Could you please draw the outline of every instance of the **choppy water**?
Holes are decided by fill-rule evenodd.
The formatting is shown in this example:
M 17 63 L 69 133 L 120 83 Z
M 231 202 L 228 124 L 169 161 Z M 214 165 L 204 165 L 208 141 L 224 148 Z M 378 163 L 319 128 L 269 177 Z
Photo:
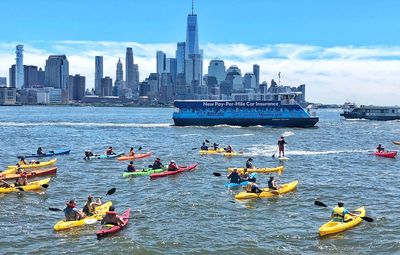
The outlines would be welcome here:
M 309 129 L 252 127 L 244 128 L 223 126 L 215 127 L 172 127 L 172 109 L 69 107 L 0 107 L 0 165 L 5 166 L 16 163 L 16 154 L 34 152 L 38 146 L 50 149 L 68 148 L 72 150 L 70 155 L 58 157 L 58 175 L 52 179 L 47 192 L 0 195 L 0 254 L 28 253 L 33 254 L 48 254 L 78 252 L 121 254 L 344 254 L 391 254 L 400 253 L 400 235 L 399 160 L 373 157 L 370 153 L 379 142 L 386 148 L 399 149 L 390 140 L 400 140 L 400 121 L 384 122 L 341 120 L 337 110 L 320 110 L 318 128 Z M 226 167 L 243 165 L 247 157 L 253 157 L 256 166 L 272 167 L 279 164 L 270 157 L 275 152 L 277 138 L 282 134 L 287 135 L 289 161 L 284 164 L 286 169 L 281 179 L 283 183 L 299 179 L 298 191 L 274 199 L 240 202 L 233 199 L 235 193 L 224 188 L 225 177 L 214 177 L 213 172 L 224 172 Z M 134 218 L 126 229 L 113 237 L 97 241 L 94 233 L 100 226 L 93 225 L 55 233 L 51 227 L 63 217 L 63 213 L 47 211 L 48 207 L 63 208 L 66 201 L 72 198 L 84 198 L 89 194 L 103 196 L 111 187 L 117 187 L 117 192 L 110 197 L 120 212 L 129 207 L 133 209 Z M 152 151 L 165 162 L 173 158 L 180 164 L 200 163 L 198 169 L 192 172 L 151 181 L 147 178 L 124 179 L 121 175 L 126 163 L 109 160 L 86 162 L 82 160 L 84 149 L 91 149 L 100 154 L 109 144 L 118 150 L 128 150 L 129 146 L 143 147 L 143 151 Z M 317 228 L 328 220 L 331 211 L 312 205 L 315 198 L 333 206 L 339 200 L 344 201 L 350 210 L 365 204 L 369 216 L 376 220 L 372 223 L 365 222 L 353 229 L 332 237 L 319 239 Z M 223 144 L 231 144 L 234 148 L 245 151 L 243 156 L 229 159 L 221 156 L 199 156 L 196 150 L 190 150 L 199 146 L 204 139 Z M 144 167 L 153 162 L 153 158 L 135 161 L 137 167 Z M 265 184 L 267 176 L 258 175 L 260 184 Z

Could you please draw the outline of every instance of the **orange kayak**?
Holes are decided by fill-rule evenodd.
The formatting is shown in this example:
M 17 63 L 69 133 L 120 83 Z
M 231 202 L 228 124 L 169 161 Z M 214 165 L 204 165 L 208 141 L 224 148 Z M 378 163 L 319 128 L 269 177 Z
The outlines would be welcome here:
M 152 152 L 146 152 L 148 153 L 140 154 L 136 154 L 133 156 L 123 156 L 116 158 L 121 161 L 126 160 L 133 160 L 137 159 L 146 158 L 150 156 L 151 156 Z

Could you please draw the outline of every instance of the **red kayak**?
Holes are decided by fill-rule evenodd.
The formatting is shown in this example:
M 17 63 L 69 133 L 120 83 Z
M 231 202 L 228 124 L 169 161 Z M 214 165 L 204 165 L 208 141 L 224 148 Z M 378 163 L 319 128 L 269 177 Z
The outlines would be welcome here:
M 140 154 L 136 154 L 133 156 L 123 156 L 116 158 L 121 161 L 126 160 L 133 160 L 142 158 L 146 158 L 150 156 L 151 156 L 152 152 L 146 152 L 148 153 Z
M 196 163 L 194 164 L 189 166 L 183 167 L 179 167 L 179 169 L 175 171 L 167 171 L 159 173 L 154 173 L 150 175 L 151 180 L 152 179 L 161 177 L 165 177 L 166 176 L 178 174 L 187 171 L 189 171 L 197 167 L 198 164 Z
M 397 151 L 385 151 L 381 152 L 374 152 L 374 155 L 382 157 L 391 158 L 395 158 L 397 154 Z
M 119 231 L 126 227 L 126 226 L 129 222 L 129 218 L 131 210 L 131 208 L 130 208 L 120 215 L 124 220 L 124 224 L 119 226 L 115 225 L 110 225 L 108 224 L 104 225 L 102 229 L 96 232 L 97 238 L 101 238 L 105 236 Z M 107 227 L 108 226 L 110 227 Z
M 27 174 L 27 178 L 33 178 L 35 177 L 48 175 L 52 174 L 56 174 L 57 170 L 57 167 L 53 167 L 51 168 L 46 169 L 34 170 L 32 171 Z M 4 180 L 11 180 L 16 179 L 20 177 L 20 174 L 1 174 L 0 172 L 0 178 L 2 178 Z

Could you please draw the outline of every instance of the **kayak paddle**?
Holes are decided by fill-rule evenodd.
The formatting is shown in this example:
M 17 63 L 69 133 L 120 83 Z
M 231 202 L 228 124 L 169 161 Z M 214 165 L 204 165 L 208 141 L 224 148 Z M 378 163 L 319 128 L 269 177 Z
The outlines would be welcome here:
M 364 220 L 368 222 L 372 222 L 374 221 L 373 218 L 372 218 L 365 216 L 357 216 L 356 214 L 356 217 L 359 217 Z M 328 206 L 322 202 L 320 201 L 314 201 L 314 204 L 318 206 L 325 207 L 327 208 Z
M 213 175 L 216 176 L 221 176 L 222 174 L 217 172 L 213 172 Z

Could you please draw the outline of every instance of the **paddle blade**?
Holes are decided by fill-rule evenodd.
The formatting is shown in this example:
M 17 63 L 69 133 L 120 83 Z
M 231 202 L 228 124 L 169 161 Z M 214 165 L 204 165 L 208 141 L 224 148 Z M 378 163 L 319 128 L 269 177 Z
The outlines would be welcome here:
M 273 153 L 272 158 L 275 158 L 275 154 L 274 155 Z
M 138 149 L 139 151 L 142 150 L 142 147 L 139 147 Z
M 94 224 L 97 223 L 97 219 L 84 219 L 84 223 L 88 225 Z
M 322 202 L 318 201 L 314 201 L 314 204 L 318 206 L 327 207 L 329 207 L 327 205 Z
M 368 222 L 373 222 L 374 221 L 373 218 L 372 218 L 365 216 L 360 218 L 362 218 L 362 219 Z
M 221 173 L 215 172 L 212 174 L 215 176 L 221 176 Z
M 206 143 L 210 143 L 209 140 L 206 139 L 205 141 Z
M 61 209 L 57 208 L 48 208 L 48 210 L 53 211 L 63 211 Z
M 44 188 L 46 189 L 50 186 L 48 184 L 47 184 L 40 185 Z
M 192 150 L 197 150 L 199 148 L 192 148 Z
M 106 193 L 106 196 L 110 195 L 114 193 L 115 193 L 116 189 L 115 187 L 111 189 Z

